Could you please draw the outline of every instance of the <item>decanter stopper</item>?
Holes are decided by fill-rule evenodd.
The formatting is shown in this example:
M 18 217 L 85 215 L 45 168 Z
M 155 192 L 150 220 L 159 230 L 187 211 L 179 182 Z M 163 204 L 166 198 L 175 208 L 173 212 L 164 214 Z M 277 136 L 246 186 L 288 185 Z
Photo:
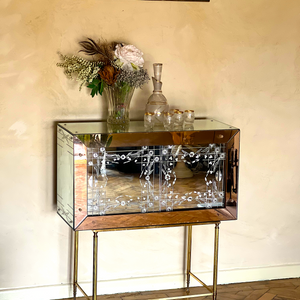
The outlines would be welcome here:
M 156 81 L 160 82 L 161 80 L 162 68 L 162 64 L 160 63 L 157 63 L 153 64 L 154 73 L 154 77 Z
M 155 117 L 155 124 L 163 124 L 163 121 L 164 113 L 168 112 L 169 108 L 169 105 L 167 104 L 167 100 L 163 94 L 162 93 L 162 84 L 161 80 L 162 68 L 162 64 L 160 63 L 157 63 L 153 64 L 154 73 L 154 77 L 152 77 L 152 80 L 154 88 L 153 93 L 149 98 L 146 107 L 146 112 L 149 112 L 154 113 Z

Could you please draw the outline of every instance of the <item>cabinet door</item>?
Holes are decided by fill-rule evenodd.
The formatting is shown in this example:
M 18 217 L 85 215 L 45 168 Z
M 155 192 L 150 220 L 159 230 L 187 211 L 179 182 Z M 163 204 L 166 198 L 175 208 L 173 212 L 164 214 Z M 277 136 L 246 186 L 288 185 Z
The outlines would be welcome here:
M 88 215 L 101 215 L 158 212 L 213 208 L 225 208 L 225 191 L 224 170 L 226 154 L 226 144 L 207 144 L 205 145 L 181 145 L 124 147 L 88 148 Z

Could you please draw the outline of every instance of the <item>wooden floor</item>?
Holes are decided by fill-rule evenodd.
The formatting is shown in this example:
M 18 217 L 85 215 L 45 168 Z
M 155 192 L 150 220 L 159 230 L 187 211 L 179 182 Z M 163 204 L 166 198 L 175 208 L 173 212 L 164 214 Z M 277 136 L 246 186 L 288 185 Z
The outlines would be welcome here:
M 290 279 L 254 282 L 225 285 L 218 285 L 218 293 L 217 300 L 272 300 L 300 300 L 300 277 L 295 279 Z M 98 296 L 96 300 L 141 300 L 156 299 L 170 297 L 178 297 L 186 294 L 184 289 L 176 289 L 172 290 L 165 290 L 148 292 L 130 293 L 116 294 L 114 295 Z M 195 288 L 191 288 L 191 295 L 194 294 L 207 293 L 206 289 L 202 287 L 197 287 Z M 211 295 L 206 297 L 197 297 L 185 298 L 185 300 L 204 299 L 212 299 Z M 87 298 L 82 298 L 79 290 L 77 300 L 85 299 Z M 74 299 L 70 298 L 68 299 L 61 299 L 64 300 Z

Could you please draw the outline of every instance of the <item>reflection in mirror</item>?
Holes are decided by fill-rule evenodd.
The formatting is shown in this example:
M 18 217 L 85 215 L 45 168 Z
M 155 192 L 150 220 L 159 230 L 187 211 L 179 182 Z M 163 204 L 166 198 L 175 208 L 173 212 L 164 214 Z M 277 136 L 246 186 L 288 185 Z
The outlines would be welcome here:
M 234 147 L 234 143 L 231 148 L 228 149 L 227 154 L 228 158 L 227 179 L 226 186 L 227 184 L 227 190 L 229 193 L 229 198 L 226 203 L 227 205 L 232 206 L 236 206 L 238 190 L 238 180 L 239 164 L 238 149 Z
M 224 183 L 223 179 L 224 165 L 226 155 L 225 144 L 209 144 L 205 145 L 182 145 L 129 147 L 104 147 L 88 148 L 87 160 L 88 168 L 88 215 L 99 215 L 133 213 L 139 213 L 193 209 L 218 208 L 225 207 L 224 198 Z

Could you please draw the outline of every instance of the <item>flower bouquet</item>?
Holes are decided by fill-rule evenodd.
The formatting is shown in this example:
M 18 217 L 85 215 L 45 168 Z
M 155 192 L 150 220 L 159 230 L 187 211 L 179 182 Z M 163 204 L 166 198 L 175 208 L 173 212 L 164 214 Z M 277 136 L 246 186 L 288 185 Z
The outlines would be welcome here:
M 78 52 L 82 52 L 88 55 L 93 56 L 94 60 L 87 60 L 76 55 L 70 56 L 59 54 L 63 62 L 56 65 L 63 68 L 67 78 L 75 79 L 80 82 L 79 91 L 85 83 L 91 90 L 91 96 L 93 97 L 98 94 L 103 95 L 108 104 L 108 113 L 107 122 L 111 124 L 116 124 L 123 125 L 129 123 L 129 110 L 130 104 L 135 88 L 139 88 L 150 79 L 147 70 L 143 69 L 144 60 L 143 59 L 143 53 L 133 45 L 128 45 L 121 43 L 112 43 L 100 42 L 96 43 L 93 39 L 89 39 L 79 42 L 82 49 Z

